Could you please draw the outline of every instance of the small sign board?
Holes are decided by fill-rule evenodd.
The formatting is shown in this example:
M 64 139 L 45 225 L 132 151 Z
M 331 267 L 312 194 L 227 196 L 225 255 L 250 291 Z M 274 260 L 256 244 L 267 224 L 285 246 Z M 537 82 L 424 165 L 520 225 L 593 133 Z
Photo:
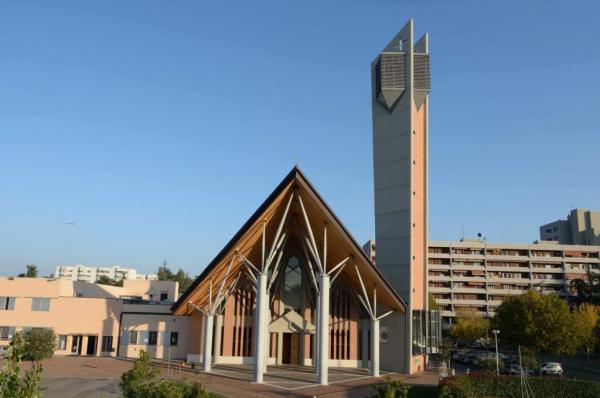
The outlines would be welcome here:
M 384 327 L 380 327 L 380 342 L 386 343 L 388 342 L 389 330 L 387 326 L 382 326 Z

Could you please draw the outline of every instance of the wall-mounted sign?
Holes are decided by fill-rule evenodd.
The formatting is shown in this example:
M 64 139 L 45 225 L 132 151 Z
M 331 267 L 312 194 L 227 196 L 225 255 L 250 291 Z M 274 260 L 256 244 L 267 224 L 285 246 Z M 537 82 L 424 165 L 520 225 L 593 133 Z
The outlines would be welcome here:
M 384 326 L 382 327 L 380 327 L 380 342 L 387 343 L 388 341 L 389 331 L 388 327 Z

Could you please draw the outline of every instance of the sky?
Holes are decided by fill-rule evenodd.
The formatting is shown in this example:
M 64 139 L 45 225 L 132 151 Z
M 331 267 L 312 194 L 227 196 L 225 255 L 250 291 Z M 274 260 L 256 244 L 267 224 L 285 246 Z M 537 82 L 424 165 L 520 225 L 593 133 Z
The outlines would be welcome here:
M 431 69 L 429 183 L 430 239 L 452 240 L 481 233 L 489 241 L 530 242 L 538 238 L 538 226 L 565 216 L 572 207 L 600 209 L 599 159 L 600 67 L 600 4 L 594 1 L 482 1 L 478 0 L 380 1 L 346 0 L 316 1 L 146 1 L 142 2 L 0 1 L 0 275 L 23 273 L 26 264 L 36 264 L 44 276 L 61 264 L 122 265 L 153 273 L 163 260 L 196 276 L 205 267 L 294 165 L 298 164 L 360 243 L 374 236 L 373 180 L 370 93 L 370 62 L 411 16 L 415 21 L 415 35 L 430 32 Z

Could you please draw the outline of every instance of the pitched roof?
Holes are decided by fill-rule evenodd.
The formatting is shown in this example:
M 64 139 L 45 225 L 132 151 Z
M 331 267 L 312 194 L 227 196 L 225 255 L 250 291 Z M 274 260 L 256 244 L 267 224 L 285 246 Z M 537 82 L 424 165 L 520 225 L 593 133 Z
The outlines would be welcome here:
M 276 212 L 282 213 L 279 209 L 285 194 L 296 187 L 300 188 L 313 199 L 311 204 L 316 213 L 319 209 L 334 224 L 338 227 L 343 243 L 347 244 L 357 262 L 365 265 L 360 267 L 363 271 L 363 279 L 368 279 L 374 284 L 380 282 L 379 286 L 383 285 L 387 294 L 377 296 L 381 299 L 387 296 L 388 307 L 404 310 L 406 305 L 390 284 L 364 253 L 360 246 L 303 173 L 298 166 L 295 166 L 278 185 L 275 189 L 259 207 L 196 279 L 172 307 L 172 311 L 182 314 L 185 310 L 182 305 L 186 303 L 195 295 L 203 296 L 200 291 L 202 282 L 218 268 L 225 270 L 227 266 L 227 260 L 240 244 L 242 238 L 247 239 L 262 219 L 268 218 L 267 212 L 272 218 Z M 371 275 L 365 275 L 365 266 L 369 269 Z

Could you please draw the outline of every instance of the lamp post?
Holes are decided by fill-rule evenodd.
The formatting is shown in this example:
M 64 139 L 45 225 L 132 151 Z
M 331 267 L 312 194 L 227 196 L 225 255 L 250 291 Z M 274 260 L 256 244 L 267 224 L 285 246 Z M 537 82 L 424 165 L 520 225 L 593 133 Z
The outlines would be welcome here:
M 501 331 L 494 329 L 496 330 L 492 330 L 493 335 L 494 333 L 495 340 L 496 358 L 496 364 L 497 376 L 499 376 L 499 362 L 498 345 L 498 341 L 497 337 L 500 332 Z

